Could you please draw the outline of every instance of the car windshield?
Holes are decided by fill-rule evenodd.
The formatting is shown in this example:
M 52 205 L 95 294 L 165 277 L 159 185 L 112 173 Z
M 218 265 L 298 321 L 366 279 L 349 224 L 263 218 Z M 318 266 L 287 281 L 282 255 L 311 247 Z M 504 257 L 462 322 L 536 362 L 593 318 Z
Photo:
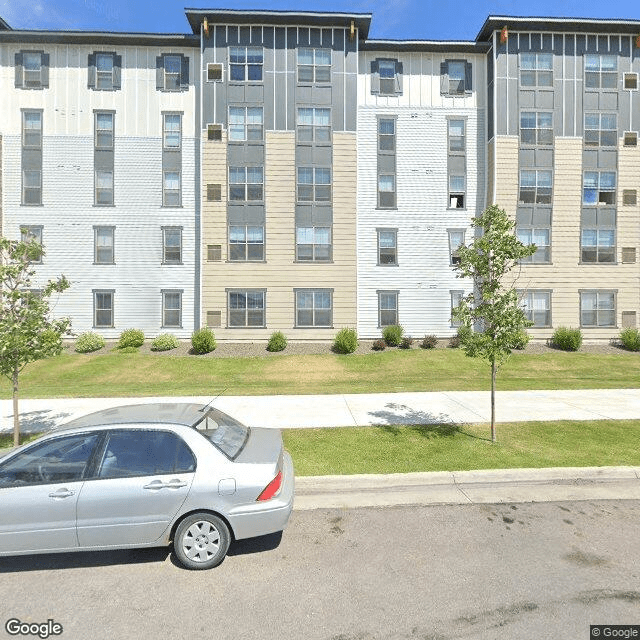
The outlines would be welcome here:
M 249 433 L 249 428 L 238 423 L 224 414 L 215 410 L 211 410 L 207 414 L 204 419 L 196 425 L 197 429 L 230 459 L 235 459 L 243 448 Z

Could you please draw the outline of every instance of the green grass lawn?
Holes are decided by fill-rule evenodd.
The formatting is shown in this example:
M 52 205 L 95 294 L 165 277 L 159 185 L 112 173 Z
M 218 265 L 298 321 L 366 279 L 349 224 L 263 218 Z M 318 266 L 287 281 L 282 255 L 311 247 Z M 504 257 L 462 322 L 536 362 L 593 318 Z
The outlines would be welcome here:
M 640 465 L 640 421 L 623 421 L 589 421 L 529 422 L 498 424 L 498 443 L 491 444 L 488 425 L 394 426 L 325 429 L 305 429 L 285 430 L 283 434 L 286 448 L 291 452 L 298 476 L 370 473 L 404 473 L 408 472 L 577 466 L 597 466 Z
M 136 353 L 132 354 L 110 353 L 103 355 L 65 354 L 28 365 L 20 376 L 20 396 L 26 398 L 69 397 L 98 397 L 214 395 L 224 389 L 226 395 L 366 393 L 408 391 L 487 390 L 490 384 L 489 367 L 484 362 L 466 357 L 461 350 L 447 349 L 430 350 L 415 349 L 408 351 L 396 350 L 360 355 L 284 355 L 276 357 L 234 358 L 211 358 L 162 356 Z M 635 353 L 605 354 L 553 352 L 542 355 L 514 354 L 499 372 L 498 390 L 608 388 L 640 388 L 640 357 Z M 10 398 L 10 383 L 4 378 L 0 383 L 0 398 Z

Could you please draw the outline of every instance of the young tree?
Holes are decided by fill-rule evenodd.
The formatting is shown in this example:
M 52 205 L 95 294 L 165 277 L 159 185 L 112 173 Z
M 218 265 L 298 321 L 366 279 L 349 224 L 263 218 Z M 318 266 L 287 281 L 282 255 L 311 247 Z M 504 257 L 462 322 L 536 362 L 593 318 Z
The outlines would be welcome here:
M 31 282 L 35 272 L 33 265 L 43 254 L 42 246 L 33 240 L 26 242 L 13 241 L 0 236 L 0 373 L 11 379 L 13 391 L 14 447 L 19 445 L 20 428 L 18 407 L 19 373 L 28 363 L 60 353 L 61 349 L 61 336 L 68 331 L 70 324 L 69 319 L 51 319 L 48 299 L 54 292 L 61 293 L 71 285 L 63 275 L 55 281 L 49 280 L 44 287 L 36 291 L 32 291 Z
M 481 229 L 481 235 L 477 235 L 471 245 L 459 247 L 460 260 L 456 267 L 459 277 L 473 278 L 475 292 L 464 298 L 452 315 L 462 323 L 461 344 L 467 356 L 485 359 L 491 366 L 491 439 L 496 442 L 495 413 L 495 392 L 498 369 L 507 360 L 519 336 L 530 324 L 520 306 L 516 290 L 506 282 L 506 276 L 520 260 L 533 254 L 536 249 L 535 245 L 524 246 L 514 235 L 514 224 L 508 217 L 505 211 L 493 204 L 471 223 L 473 227 Z

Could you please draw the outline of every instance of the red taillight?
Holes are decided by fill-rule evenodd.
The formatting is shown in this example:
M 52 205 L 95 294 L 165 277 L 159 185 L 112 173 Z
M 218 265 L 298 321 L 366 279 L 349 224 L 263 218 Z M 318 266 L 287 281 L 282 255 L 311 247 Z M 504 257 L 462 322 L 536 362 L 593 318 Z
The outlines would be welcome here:
M 258 497 L 256 501 L 265 501 L 271 499 L 279 490 L 281 486 L 282 480 L 282 473 L 280 470 L 275 477 L 265 488 Z

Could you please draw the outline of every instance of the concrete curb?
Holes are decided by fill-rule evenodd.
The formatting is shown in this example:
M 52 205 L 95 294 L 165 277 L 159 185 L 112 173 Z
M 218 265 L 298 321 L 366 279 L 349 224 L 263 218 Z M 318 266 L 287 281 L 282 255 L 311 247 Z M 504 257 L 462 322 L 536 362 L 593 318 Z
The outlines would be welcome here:
M 300 510 L 323 508 L 347 508 L 404 505 L 500 503 L 603 499 L 640 499 L 640 467 L 598 467 L 574 468 L 518 469 L 397 474 L 297 477 L 296 482 L 296 498 L 294 508 Z

